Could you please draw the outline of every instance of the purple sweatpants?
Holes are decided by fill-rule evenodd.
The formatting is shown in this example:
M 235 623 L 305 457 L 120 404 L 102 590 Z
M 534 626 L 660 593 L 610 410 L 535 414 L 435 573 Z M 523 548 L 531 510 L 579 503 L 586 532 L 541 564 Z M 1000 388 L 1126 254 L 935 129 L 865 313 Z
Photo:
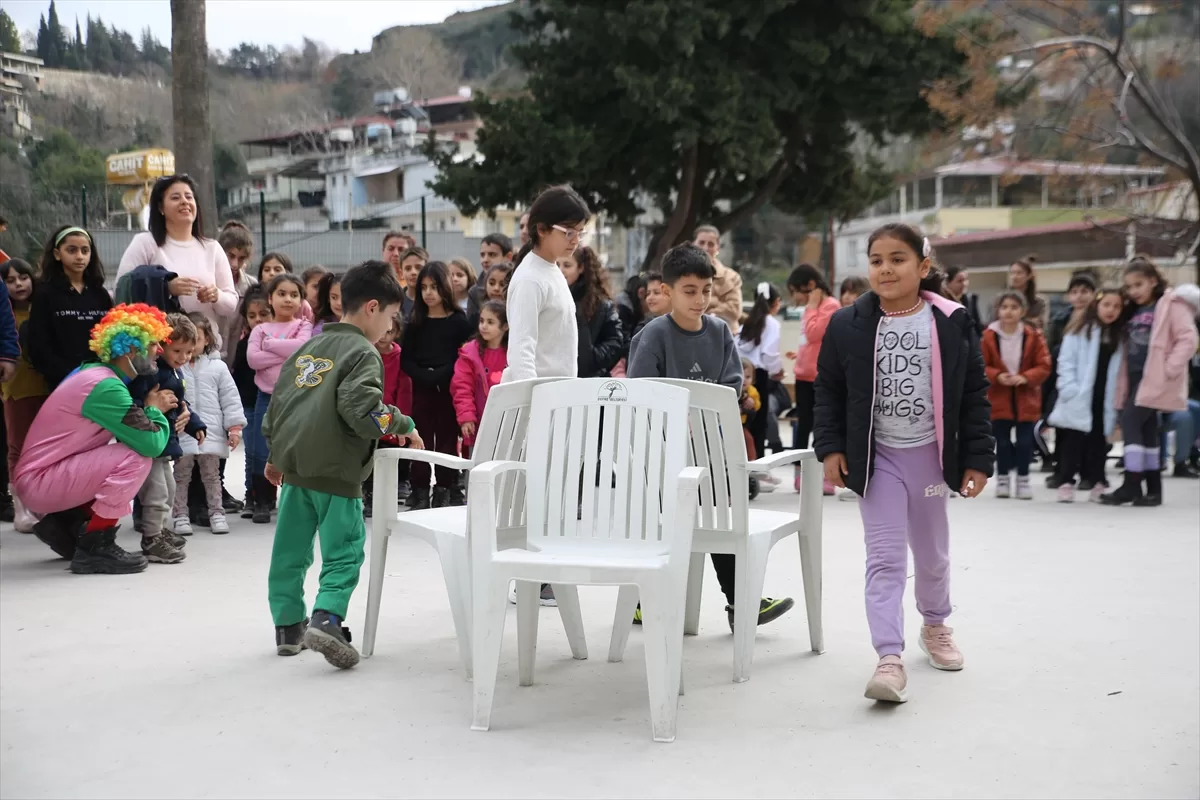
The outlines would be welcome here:
M 911 546 L 915 567 L 915 592 L 918 609 L 927 625 L 942 624 L 951 612 L 949 593 L 949 534 L 947 510 L 948 490 L 943 477 L 936 443 L 910 449 L 897 449 L 876 443 L 875 466 L 865 496 L 859 504 L 864 526 L 866 550 L 866 610 L 873 646 L 880 657 L 901 654 L 904 647 L 903 604 L 907 572 L 907 549 Z

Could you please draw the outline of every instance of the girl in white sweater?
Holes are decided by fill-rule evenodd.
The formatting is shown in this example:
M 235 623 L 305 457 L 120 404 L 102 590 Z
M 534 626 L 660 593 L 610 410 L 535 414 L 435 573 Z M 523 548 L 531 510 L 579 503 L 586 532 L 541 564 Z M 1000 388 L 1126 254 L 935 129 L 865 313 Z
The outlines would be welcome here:
M 568 285 L 555 261 L 573 253 L 580 244 L 590 212 L 584 200 L 569 185 L 550 187 L 540 194 L 529 209 L 529 242 L 518 255 L 516 268 L 510 273 L 507 294 L 507 312 L 510 326 L 508 364 L 501 381 L 506 382 L 543 377 L 577 377 L 578 332 L 575 316 L 575 304 Z

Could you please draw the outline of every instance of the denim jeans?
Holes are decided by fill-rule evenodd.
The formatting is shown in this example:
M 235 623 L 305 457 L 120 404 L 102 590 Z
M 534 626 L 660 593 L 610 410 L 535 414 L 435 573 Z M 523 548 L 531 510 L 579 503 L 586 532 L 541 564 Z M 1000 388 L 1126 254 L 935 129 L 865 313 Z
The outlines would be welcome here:
M 270 394 L 260 390 L 254 410 L 253 418 L 248 420 L 248 424 L 245 430 L 245 438 L 247 449 L 247 460 L 248 468 L 252 470 L 251 475 L 256 477 L 263 475 L 269 459 L 268 447 L 261 428 L 271 398 Z
M 997 477 L 1008 476 L 1015 466 L 1018 476 L 1027 476 L 1033 456 L 1034 444 L 1034 422 L 1017 422 L 1010 420 L 992 420 L 992 427 L 997 449 Z M 1016 440 L 1014 448 L 1013 439 L 1014 431 Z

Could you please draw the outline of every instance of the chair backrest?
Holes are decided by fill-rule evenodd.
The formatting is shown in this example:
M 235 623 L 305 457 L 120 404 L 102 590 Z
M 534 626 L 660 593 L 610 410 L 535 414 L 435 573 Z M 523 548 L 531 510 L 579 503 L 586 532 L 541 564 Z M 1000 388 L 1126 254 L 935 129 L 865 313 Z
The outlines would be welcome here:
M 543 538 L 621 540 L 632 546 L 659 550 L 668 544 L 674 530 L 674 507 L 679 473 L 686 465 L 687 391 L 650 382 L 604 378 L 576 380 L 534 388 L 530 416 L 536 422 L 529 431 L 526 459 L 528 476 L 528 540 L 533 547 Z
M 536 386 L 563 380 L 562 378 L 539 378 L 496 385 L 490 390 L 482 418 L 479 423 L 470 461 L 477 465 L 494 460 L 524 460 L 533 392 Z M 498 527 L 507 528 L 523 525 L 525 518 L 525 478 L 520 472 L 504 474 L 497 483 Z
M 749 474 L 745 442 L 737 394 L 732 388 L 697 381 L 674 379 L 652 379 L 656 382 L 684 388 L 689 392 L 689 428 L 688 465 L 708 468 L 708 477 L 701 482 L 698 511 L 695 526 L 697 530 L 731 531 L 735 528 L 734 521 L 739 522 L 738 529 L 744 530 L 749 511 Z

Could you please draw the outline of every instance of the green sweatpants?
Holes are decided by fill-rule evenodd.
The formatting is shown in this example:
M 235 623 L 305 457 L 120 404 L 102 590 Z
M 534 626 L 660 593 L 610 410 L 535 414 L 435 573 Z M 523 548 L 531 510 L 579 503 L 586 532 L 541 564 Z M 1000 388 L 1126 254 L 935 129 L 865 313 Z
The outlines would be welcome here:
M 365 529 L 362 498 L 349 498 L 301 488 L 285 483 L 281 489 L 268 581 L 269 602 L 275 626 L 288 626 L 305 620 L 304 582 L 306 574 L 313 561 L 313 538 L 319 533 L 322 564 L 317 598 L 313 607 L 345 619 L 350 598 L 357 584 L 364 557 Z

